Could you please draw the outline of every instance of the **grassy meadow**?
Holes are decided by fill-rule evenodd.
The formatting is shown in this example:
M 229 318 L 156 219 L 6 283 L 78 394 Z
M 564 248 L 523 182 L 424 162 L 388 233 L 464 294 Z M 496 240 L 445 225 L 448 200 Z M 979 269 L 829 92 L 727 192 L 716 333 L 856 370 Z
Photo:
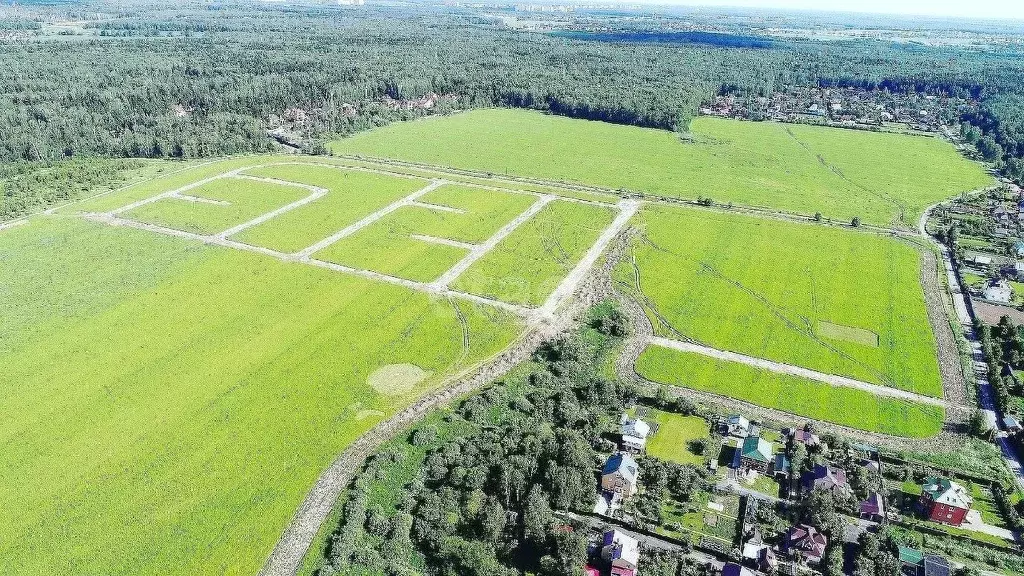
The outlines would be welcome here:
M 649 417 L 657 426 L 657 432 L 648 439 L 646 450 L 649 455 L 666 460 L 682 464 L 693 464 L 699 466 L 704 462 L 704 456 L 695 453 L 691 448 L 690 443 L 695 440 L 706 439 L 710 437 L 708 423 L 704 418 L 697 416 L 689 416 L 656 410 L 651 410 Z
M 490 252 L 476 262 L 451 285 L 455 289 L 516 304 L 541 305 L 579 261 L 615 217 L 615 209 L 564 201 L 555 201 L 550 203 L 506 237 Z
M 761 207 L 848 221 L 858 215 L 865 223 L 914 225 L 924 207 L 961 192 L 991 185 L 993 181 L 980 166 L 963 159 L 949 144 L 935 138 L 772 123 L 745 122 L 703 117 L 693 120 L 690 133 L 684 136 L 670 132 L 571 119 L 520 110 L 488 109 L 386 126 L 331 143 L 334 153 L 385 157 L 436 165 L 634 190 L 666 197 L 692 199 L 711 196 L 716 202 Z
M 122 214 L 125 218 L 204 235 L 219 233 L 307 196 L 311 193 L 303 188 L 272 183 L 232 178 L 223 178 L 188 191 L 186 195 L 222 203 L 216 204 L 172 197 L 165 198 L 137 207 Z
M 790 413 L 802 417 L 826 421 L 867 431 L 914 438 L 932 437 L 941 430 L 944 414 L 942 408 L 889 398 L 883 398 L 859 389 L 838 387 L 797 377 L 765 371 L 743 364 L 718 360 L 701 355 L 653 346 L 648 346 L 637 360 L 636 369 L 639 374 L 650 380 L 725 396 Z
M 615 270 L 619 284 L 640 295 L 658 335 L 670 338 L 686 337 L 712 347 L 840 375 L 936 397 L 942 394 L 934 334 L 928 321 L 921 284 L 921 256 L 916 247 L 892 238 L 820 225 L 802 224 L 687 208 L 646 207 L 634 222 L 642 233 L 633 241 L 630 257 Z
M 320 166 L 307 166 L 290 164 L 255 168 L 245 171 L 249 175 L 273 178 L 320 187 L 329 190 L 326 195 L 312 202 L 235 235 L 233 239 L 246 243 L 265 247 L 287 253 L 297 252 L 309 246 L 373 212 L 406 196 L 427 185 L 425 180 L 395 177 L 372 173 Z
M 456 209 L 463 213 L 440 210 L 409 209 L 402 212 L 403 224 L 412 233 L 420 234 L 471 243 L 483 243 L 502 227 L 528 208 L 537 200 L 536 196 L 487 190 L 462 186 L 446 185 L 432 191 L 420 198 L 420 202 Z
M 0 388 L 7 416 L 0 424 L 0 506 L 0 553 L 7 573 L 164 574 L 255 574 L 316 477 L 350 441 L 445 378 L 501 350 L 520 333 L 520 321 L 495 309 L 435 298 L 398 287 L 240 251 L 200 245 L 186 240 L 59 216 L 32 218 L 28 224 L 0 231 Z M 384 365 L 416 365 L 430 376 L 403 394 L 370 386 L 366 377 Z M 144 192 L 131 189 L 90 203 L 115 207 Z M 139 186 L 151 192 L 174 187 L 177 175 Z

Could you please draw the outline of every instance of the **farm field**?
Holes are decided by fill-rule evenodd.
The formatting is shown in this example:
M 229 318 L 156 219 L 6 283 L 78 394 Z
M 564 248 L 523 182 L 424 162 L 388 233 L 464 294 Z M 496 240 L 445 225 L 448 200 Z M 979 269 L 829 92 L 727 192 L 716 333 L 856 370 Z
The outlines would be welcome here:
M 639 295 L 658 336 L 674 339 L 691 339 L 703 345 L 932 396 L 942 396 L 935 338 L 927 317 L 921 283 L 921 256 L 915 247 L 895 239 L 812 224 L 802 224 L 687 208 L 649 207 L 641 211 L 636 224 L 644 233 L 631 244 L 631 259 L 621 262 L 615 274 L 619 284 Z
M 636 369 L 640 375 L 653 381 L 714 393 L 804 417 L 822 420 L 867 431 L 914 438 L 932 437 L 941 430 L 944 414 L 942 408 L 923 405 L 897 399 L 879 397 L 860 389 L 837 387 L 797 377 L 763 371 L 746 365 L 719 360 L 696 354 L 650 346 L 637 358 Z
M 614 220 L 615 210 L 604 207 L 557 200 L 550 203 L 499 243 L 493 250 L 472 265 L 453 285 L 455 289 L 516 304 L 540 305 L 573 268 L 602 232 Z
M 298 252 L 374 211 L 383 207 L 426 186 L 426 180 L 398 177 L 328 167 L 292 164 L 252 168 L 244 172 L 249 175 L 272 178 L 315 186 L 329 190 L 327 194 L 313 202 L 236 234 L 233 238 L 246 243 L 269 248 L 286 253 Z
M 0 486 L 0 554 L 9 573 L 69 572 L 103 574 L 256 573 L 316 477 L 350 441 L 445 379 L 500 351 L 522 331 L 521 320 L 504 311 L 261 255 L 149 232 L 66 217 L 82 210 L 108 210 L 259 159 L 230 160 L 143 184 L 0 232 L 0 368 L 6 417 L 0 425 L 0 470 L 6 479 Z
M 708 422 L 699 416 L 688 416 L 655 410 L 651 410 L 648 417 L 658 426 L 657 431 L 649 440 L 646 448 L 648 454 L 655 457 L 682 464 L 702 465 L 704 456 L 695 453 L 690 446 L 691 441 L 709 438 Z
M 138 221 L 205 235 L 218 233 L 268 212 L 308 196 L 311 192 L 302 188 L 258 181 L 230 178 L 223 178 L 188 191 L 188 196 L 217 203 L 171 197 L 158 200 L 127 211 L 124 216 Z
M 912 226 L 926 206 L 961 192 L 988 186 L 994 181 L 981 167 L 962 158 L 951 145 L 934 138 L 761 122 L 749 122 L 701 117 L 694 119 L 687 139 L 670 132 L 571 119 L 525 111 L 490 109 L 391 125 L 333 142 L 331 148 L 335 153 L 366 155 L 444 166 L 633 190 L 660 196 L 689 199 L 712 197 L 716 202 L 768 208 L 847 221 L 858 215 L 865 223 L 887 225 L 897 222 Z
M 337 242 L 314 254 L 314 258 L 362 270 L 368 270 L 419 282 L 429 282 L 434 280 L 454 265 L 468 253 L 468 249 L 412 238 L 410 229 L 405 225 L 406 216 L 399 212 L 430 212 L 426 209 L 417 207 L 405 207 L 362 230 Z

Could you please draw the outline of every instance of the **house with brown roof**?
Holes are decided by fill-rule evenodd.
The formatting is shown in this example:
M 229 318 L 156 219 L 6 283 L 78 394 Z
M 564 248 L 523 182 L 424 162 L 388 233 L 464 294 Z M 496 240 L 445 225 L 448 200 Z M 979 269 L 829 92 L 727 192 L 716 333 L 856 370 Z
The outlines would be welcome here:
M 824 555 L 828 542 L 827 537 L 817 529 L 807 524 L 794 525 L 788 530 L 782 543 L 784 551 L 795 559 L 802 559 L 808 563 L 814 565 L 819 564 Z

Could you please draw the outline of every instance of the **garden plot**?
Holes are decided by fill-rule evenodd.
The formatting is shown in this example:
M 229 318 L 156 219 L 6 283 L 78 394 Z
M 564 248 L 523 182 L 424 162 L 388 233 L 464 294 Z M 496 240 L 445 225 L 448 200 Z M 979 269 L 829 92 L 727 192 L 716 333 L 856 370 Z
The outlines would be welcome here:
M 638 295 L 655 327 L 656 336 L 677 340 L 689 340 L 708 347 L 934 397 L 942 396 L 935 337 L 927 317 L 921 278 L 921 255 L 916 247 L 896 239 L 818 225 L 792 223 L 702 210 L 651 206 L 642 211 L 638 223 L 644 234 L 632 243 L 632 256 L 615 270 L 618 281 Z
M 616 215 L 616 210 L 605 206 L 555 199 L 501 241 L 496 247 L 473 264 L 451 284 L 454 289 L 511 303 L 538 306 L 543 304 L 569 274 L 587 251 L 611 225 Z
M 419 199 L 420 207 L 436 207 L 431 210 L 407 210 L 403 212 L 404 223 L 413 233 L 469 243 L 482 243 L 492 236 L 503 226 L 528 209 L 537 199 L 536 195 L 506 192 L 454 185 L 446 185 L 430 192 Z
M 720 395 L 793 414 L 800 417 L 815 419 L 872 432 L 915 438 L 932 437 L 941 430 L 944 414 L 942 407 L 921 404 L 905 400 L 878 396 L 860 389 L 835 386 L 803 378 L 762 370 L 743 364 L 715 359 L 703 355 L 649 345 L 637 360 L 636 369 L 641 376 L 653 381 Z
M 211 235 L 220 233 L 295 202 L 310 197 L 311 191 L 303 187 L 279 183 L 232 177 L 224 177 L 182 192 L 164 196 L 117 213 L 121 217 L 136 221 L 203 235 Z
M 312 255 L 315 259 L 361 270 L 367 270 L 391 276 L 424 283 L 432 281 L 456 264 L 469 253 L 470 247 L 450 244 L 443 241 L 412 236 L 417 233 L 407 225 L 409 220 L 416 221 L 418 216 L 412 213 L 432 211 L 432 209 L 415 206 L 407 206 L 399 209 L 390 215 L 351 235 L 343 238 Z
M 318 165 L 288 164 L 264 166 L 248 169 L 243 173 L 255 176 L 272 178 L 319 187 L 327 190 L 327 194 L 312 202 L 236 234 L 233 239 L 248 244 L 265 247 L 285 253 L 297 252 L 374 212 L 426 186 L 429 181 L 422 179 L 406 178 Z

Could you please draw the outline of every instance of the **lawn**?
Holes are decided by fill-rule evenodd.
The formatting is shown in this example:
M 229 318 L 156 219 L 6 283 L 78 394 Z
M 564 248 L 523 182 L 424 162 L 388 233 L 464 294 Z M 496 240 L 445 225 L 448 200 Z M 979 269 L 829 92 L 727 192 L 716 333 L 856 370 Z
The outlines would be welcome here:
M 186 195 L 222 203 L 213 204 L 171 197 L 158 200 L 138 207 L 123 213 L 123 217 L 138 221 L 205 235 L 219 233 L 310 195 L 310 191 L 303 188 L 273 183 L 232 178 L 225 178 L 216 180 L 185 192 Z
M 518 320 L 493 308 L 458 303 L 322 269 L 127 228 L 108 227 L 75 219 L 36 217 L 27 225 L 0 231 L 0 387 L 6 416 L 0 424 L 0 504 L 0 553 L 7 573 L 168 574 L 255 574 L 317 476 L 349 442 L 444 379 L 505 348 L 521 328 Z M 378 367 L 415 364 L 428 378 L 408 386 L 367 379 Z
M 651 410 L 650 415 L 658 427 L 657 431 L 649 440 L 647 446 L 647 452 L 652 456 L 677 463 L 701 465 L 705 457 L 694 453 L 690 446 L 691 441 L 709 438 L 708 422 L 699 416 L 683 416 L 679 414 Z
M 944 415 L 941 408 L 917 404 L 896 399 L 878 397 L 868 392 L 852 388 L 834 387 L 818 382 L 761 370 L 744 364 L 722 361 L 697 354 L 684 352 L 649 345 L 637 360 L 636 369 L 639 374 L 652 381 L 723 395 L 766 407 L 781 410 L 802 417 L 826 421 L 867 431 L 917 438 L 934 436 L 940 431 Z
M 847 221 L 859 215 L 864 222 L 885 225 L 897 221 L 912 226 L 925 206 L 965 191 L 981 188 L 994 182 L 980 166 L 961 158 L 954 148 L 940 139 L 765 122 L 748 122 L 702 117 L 694 120 L 686 137 L 671 132 L 572 119 L 519 110 L 491 109 L 390 125 L 333 142 L 331 148 L 335 153 L 395 158 L 429 164 L 627 189 L 673 198 L 710 197 L 720 203 L 734 203 L 807 214 L 822 213 L 825 217 Z
M 371 213 L 412 193 L 428 184 L 425 180 L 395 177 L 373 173 L 319 166 L 280 165 L 255 168 L 245 171 L 249 174 L 316 186 L 329 190 L 328 194 L 314 201 L 254 227 L 245 230 L 233 237 L 239 241 L 288 253 L 297 252 L 314 244 Z
M 401 208 L 354 234 L 346 237 L 314 254 L 314 258 L 358 269 L 373 271 L 410 280 L 425 282 L 433 281 L 469 253 L 465 248 L 430 242 L 410 237 L 414 230 L 409 227 L 409 221 L 415 222 L 421 214 L 434 211 L 424 208 L 412 206 Z
M 553 201 L 505 238 L 490 252 L 472 265 L 451 285 L 455 289 L 516 304 L 541 305 L 580 260 L 614 218 L 615 209 L 566 201 Z
M 639 294 L 658 335 L 670 338 L 687 337 L 705 345 L 938 397 L 942 394 L 935 340 L 926 312 L 921 282 L 921 256 L 917 248 L 896 239 L 827 226 L 786 222 L 689 208 L 646 207 L 634 223 L 643 233 L 632 243 L 632 258 L 622 261 L 615 274 L 621 285 Z

